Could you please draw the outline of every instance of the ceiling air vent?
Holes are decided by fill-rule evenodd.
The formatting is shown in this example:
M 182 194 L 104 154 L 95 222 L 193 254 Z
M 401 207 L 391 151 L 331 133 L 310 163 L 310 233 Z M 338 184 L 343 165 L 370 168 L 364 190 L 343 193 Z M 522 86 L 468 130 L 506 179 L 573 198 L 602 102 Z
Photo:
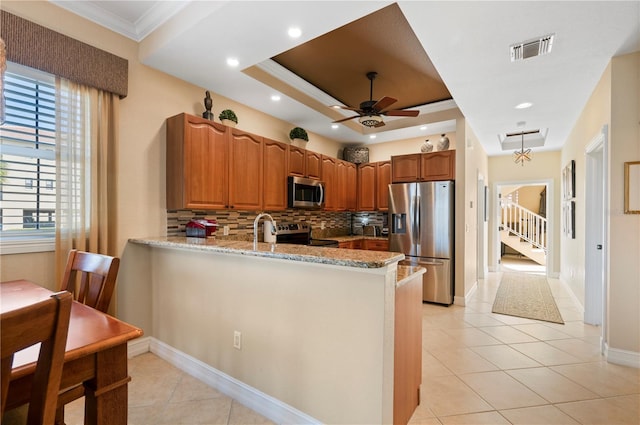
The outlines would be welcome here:
M 555 34 L 550 34 L 537 39 L 515 44 L 510 47 L 510 51 L 511 61 L 517 61 L 549 53 L 551 51 Z

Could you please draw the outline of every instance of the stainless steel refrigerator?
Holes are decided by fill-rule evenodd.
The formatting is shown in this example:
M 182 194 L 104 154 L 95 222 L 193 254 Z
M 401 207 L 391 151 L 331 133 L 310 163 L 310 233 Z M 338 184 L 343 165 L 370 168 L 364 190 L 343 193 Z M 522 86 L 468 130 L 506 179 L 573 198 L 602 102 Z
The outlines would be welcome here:
M 454 283 L 453 268 L 454 242 L 454 181 L 437 181 L 432 182 L 389 184 L 389 234 L 390 250 L 404 253 L 406 258 L 401 264 L 424 266 L 428 270 L 423 276 L 423 300 L 448 305 L 453 303 Z

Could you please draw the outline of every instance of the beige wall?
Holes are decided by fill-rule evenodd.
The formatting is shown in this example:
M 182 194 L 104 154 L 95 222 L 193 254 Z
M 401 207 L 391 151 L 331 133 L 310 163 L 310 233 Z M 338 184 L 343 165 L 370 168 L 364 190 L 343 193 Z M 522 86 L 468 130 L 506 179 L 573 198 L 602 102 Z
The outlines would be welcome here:
M 118 157 L 118 252 L 123 253 L 128 238 L 166 235 L 165 179 L 165 130 L 164 121 L 168 117 L 184 112 L 200 115 L 204 110 L 203 100 L 206 88 L 198 87 L 143 65 L 138 60 L 138 43 L 98 26 L 46 1 L 2 1 L 2 9 L 129 60 L 129 95 L 121 100 Z M 234 109 L 239 118 L 238 129 L 261 135 L 279 141 L 287 141 L 292 124 L 281 121 L 216 94 L 212 93 L 215 114 L 226 108 Z M 42 279 L 41 275 L 29 271 L 36 258 L 30 254 L 2 256 L 2 275 L 25 277 L 54 286 L 55 279 Z M 341 146 L 335 142 L 310 132 L 307 149 L 337 157 Z M 127 257 L 123 257 L 119 276 L 118 297 L 128 297 L 128 285 L 135 285 L 135 278 L 128 273 Z M 51 260 L 40 263 L 47 268 L 43 274 L 48 277 L 54 276 L 55 268 Z
M 437 143 L 441 137 L 441 134 L 430 134 L 423 137 L 406 139 L 391 142 L 377 143 L 369 145 L 369 158 L 370 162 L 389 160 L 391 156 L 417 153 L 421 152 L 421 147 L 425 140 L 429 140 L 434 145 L 434 149 L 437 149 Z M 449 150 L 455 150 L 457 146 L 457 136 L 456 132 L 450 132 L 446 134 L 450 141 Z
M 547 219 L 551 220 L 552 232 L 549 236 L 553 244 L 553 254 L 550 259 L 550 275 L 557 275 L 560 270 L 561 251 L 559 242 L 561 227 L 560 213 L 561 209 L 560 196 L 560 180 L 561 158 L 560 151 L 548 152 L 537 152 L 534 148 L 532 161 L 522 166 L 514 163 L 512 155 L 490 157 L 488 161 L 489 165 L 489 179 L 492 200 L 489 219 L 489 229 L 493 229 L 489 235 L 489 252 L 488 261 L 492 268 L 497 267 L 499 256 L 499 236 L 495 230 L 499 223 L 499 216 L 500 212 L 496 209 L 497 205 L 496 185 L 501 184 L 513 185 L 518 183 L 537 182 L 548 180 L 552 181 L 552 188 L 553 205 L 547 204 Z
M 585 147 L 598 136 L 605 124 L 609 126 L 608 140 L 609 160 L 609 196 L 606 221 L 608 226 L 608 249 L 606 285 L 608 298 L 605 311 L 605 340 L 615 355 L 634 353 L 636 364 L 640 355 L 640 260 L 640 215 L 623 215 L 623 198 L 624 194 L 623 173 L 624 161 L 640 161 L 640 108 L 639 104 L 640 82 L 640 52 L 612 59 L 578 119 L 562 151 L 562 165 L 575 158 L 577 191 L 576 200 L 576 240 L 562 238 L 562 279 L 568 283 L 579 298 L 584 299 L 585 239 L 585 192 L 590 189 L 585 185 Z

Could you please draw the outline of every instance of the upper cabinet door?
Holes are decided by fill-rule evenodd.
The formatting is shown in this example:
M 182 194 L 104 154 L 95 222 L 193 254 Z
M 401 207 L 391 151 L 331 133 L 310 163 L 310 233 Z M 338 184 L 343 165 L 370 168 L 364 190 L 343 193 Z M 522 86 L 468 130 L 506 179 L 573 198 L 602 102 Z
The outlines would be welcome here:
M 358 168 L 358 211 L 374 211 L 376 207 L 375 203 L 376 191 L 376 167 L 375 163 L 367 163 L 363 164 L 360 164 Z
M 306 177 L 306 150 L 295 146 L 289 145 L 288 148 L 288 174 L 301 177 Z
M 338 195 L 339 191 L 336 173 L 336 159 L 334 158 L 322 155 L 321 159 L 323 180 L 325 184 L 325 203 L 324 210 L 337 210 Z
M 357 169 L 356 164 L 351 163 L 347 163 L 347 188 L 346 186 L 347 210 L 350 211 L 357 211 L 358 184 L 357 181 Z
M 394 183 L 405 182 L 415 182 L 420 180 L 420 154 L 410 154 L 408 155 L 393 156 L 391 160 L 392 162 L 392 180 Z
M 377 163 L 376 176 L 376 208 L 380 211 L 388 211 L 388 203 L 389 197 L 388 186 L 391 182 L 391 161 L 381 161 Z
M 194 209 L 225 209 L 228 203 L 227 177 L 229 156 L 227 127 L 201 118 L 185 114 L 179 114 L 166 120 L 167 137 L 166 142 L 166 185 L 167 209 L 173 210 L 189 208 Z
M 285 210 L 287 207 L 287 171 L 288 145 L 264 138 L 264 158 L 263 165 L 264 169 L 263 188 L 263 208 L 266 210 Z
M 448 150 L 446 151 L 441 151 L 424 154 L 422 154 L 421 161 L 421 180 L 426 181 L 455 180 L 455 150 Z
M 229 208 L 239 210 L 257 210 L 262 208 L 263 172 L 263 137 L 233 129 L 232 128 L 230 144 L 229 193 Z
M 321 154 L 311 151 L 306 150 L 306 177 L 319 180 L 322 179 L 322 160 L 323 156 Z

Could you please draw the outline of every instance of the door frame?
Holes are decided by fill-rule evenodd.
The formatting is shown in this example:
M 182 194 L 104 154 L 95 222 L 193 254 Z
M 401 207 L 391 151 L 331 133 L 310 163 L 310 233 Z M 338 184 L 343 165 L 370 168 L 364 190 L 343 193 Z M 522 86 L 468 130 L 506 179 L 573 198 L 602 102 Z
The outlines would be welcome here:
M 585 283 L 584 306 L 584 323 L 596 325 L 601 325 L 601 350 L 603 350 L 607 339 L 605 331 L 607 312 L 607 281 L 608 269 L 607 265 L 608 247 L 606 243 L 608 239 L 608 232 L 606 208 L 609 198 L 608 133 L 608 126 L 604 125 L 601 130 L 585 148 L 585 185 L 591 189 L 585 192 Z M 597 244 L 602 245 L 602 250 L 593 249 Z
M 502 186 L 513 186 L 518 185 L 522 186 L 541 185 L 546 186 L 547 228 L 552 230 L 547 232 L 547 239 L 548 245 L 545 269 L 545 275 L 548 277 L 557 277 L 557 273 L 554 272 L 555 268 L 554 254 L 556 250 L 555 223 L 556 224 L 554 194 L 554 178 L 548 179 L 523 180 L 513 181 L 504 181 L 494 182 L 491 189 L 492 209 L 492 223 L 490 223 L 493 243 L 491 248 L 494 254 L 491 266 L 492 271 L 499 271 L 500 249 L 500 241 L 499 228 L 501 210 L 499 194 Z

